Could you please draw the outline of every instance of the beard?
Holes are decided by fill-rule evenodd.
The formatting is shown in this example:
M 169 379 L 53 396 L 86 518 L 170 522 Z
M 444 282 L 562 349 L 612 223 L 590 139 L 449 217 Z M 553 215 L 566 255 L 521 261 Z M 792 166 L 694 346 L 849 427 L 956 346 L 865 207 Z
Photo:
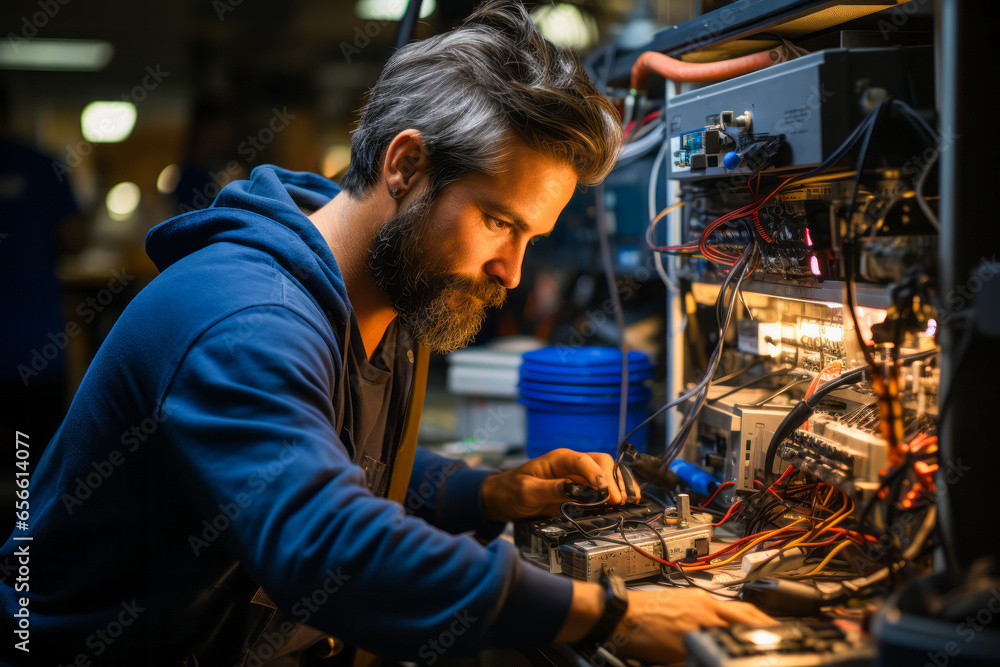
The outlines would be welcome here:
M 367 270 L 378 288 L 390 297 L 393 308 L 403 323 L 409 326 L 417 340 L 434 352 L 447 353 L 468 345 L 482 327 L 487 308 L 502 306 L 507 291 L 493 280 L 467 277 L 450 271 L 450 257 L 433 256 L 434 248 L 441 246 L 434 237 L 430 216 L 433 200 L 426 195 L 411 206 L 381 225 L 368 249 Z

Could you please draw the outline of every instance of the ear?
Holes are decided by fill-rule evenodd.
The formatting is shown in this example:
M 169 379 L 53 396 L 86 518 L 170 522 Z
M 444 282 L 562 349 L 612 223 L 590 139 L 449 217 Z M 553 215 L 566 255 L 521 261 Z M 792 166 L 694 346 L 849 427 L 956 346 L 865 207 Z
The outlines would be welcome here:
M 407 129 L 396 135 L 387 148 L 383 168 L 383 173 L 385 185 L 390 195 L 397 199 L 402 198 L 407 192 L 412 191 L 426 173 L 428 166 L 428 160 L 422 137 L 416 129 Z

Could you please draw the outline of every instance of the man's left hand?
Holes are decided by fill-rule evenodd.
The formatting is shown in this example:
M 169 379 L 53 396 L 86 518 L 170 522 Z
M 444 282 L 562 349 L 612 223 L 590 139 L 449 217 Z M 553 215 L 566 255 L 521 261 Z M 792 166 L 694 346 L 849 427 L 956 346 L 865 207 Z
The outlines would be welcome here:
M 482 491 L 482 504 L 485 517 L 494 521 L 508 521 L 535 516 L 558 513 L 561 505 L 569 500 L 564 487 L 571 483 L 585 484 L 597 489 L 608 489 L 608 503 L 616 505 L 626 501 L 625 482 L 619 472 L 617 483 L 613 475 L 614 459 L 606 453 L 583 453 L 567 449 L 557 449 L 529 461 L 514 470 L 489 476 L 484 481 Z M 638 486 L 633 484 L 634 493 L 637 499 L 640 495 Z

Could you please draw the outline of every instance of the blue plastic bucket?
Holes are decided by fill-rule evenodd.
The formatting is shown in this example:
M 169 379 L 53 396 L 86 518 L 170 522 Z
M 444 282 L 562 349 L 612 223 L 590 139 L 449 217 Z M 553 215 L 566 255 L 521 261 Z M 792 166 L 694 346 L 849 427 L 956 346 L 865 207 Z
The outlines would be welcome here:
M 617 453 L 621 379 L 621 352 L 616 348 L 586 347 L 582 348 L 551 347 L 526 353 L 521 367 L 519 388 L 520 396 L 519 402 L 527 408 L 527 454 L 533 458 L 560 447 L 589 452 L 604 452 L 613 456 Z M 630 431 L 647 417 L 652 391 L 645 383 L 653 375 L 653 365 L 645 354 L 630 351 L 628 359 L 629 381 L 626 432 Z M 638 450 L 646 450 L 647 431 L 645 427 L 629 439 Z
M 552 384 L 565 384 L 570 383 L 578 385 L 611 385 L 618 386 L 620 382 L 620 368 L 613 373 L 598 375 L 577 375 L 565 374 L 547 369 L 539 370 L 538 366 L 523 364 L 520 369 L 520 379 Z M 629 383 L 631 384 L 643 382 L 652 378 L 655 370 L 651 366 L 649 369 L 639 370 L 629 370 Z
M 531 459 L 561 447 L 586 452 L 604 452 L 616 456 L 618 444 L 619 407 L 617 402 L 603 405 L 583 405 L 563 404 L 522 398 L 518 401 L 527 408 L 527 454 Z M 648 416 L 649 397 L 629 403 L 626 418 L 626 432 L 631 431 Z M 643 427 L 628 440 L 640 451 L 645 451 L 647 440 L 647 427 Z

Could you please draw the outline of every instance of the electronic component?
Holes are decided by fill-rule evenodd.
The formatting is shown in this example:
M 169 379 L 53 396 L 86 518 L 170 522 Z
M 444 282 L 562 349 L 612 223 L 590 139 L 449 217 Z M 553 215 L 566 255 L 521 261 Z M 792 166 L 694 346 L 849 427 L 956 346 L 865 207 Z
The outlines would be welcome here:
M 754 481 L 763 470 L 766 450 L 775 430 L 788 413 L 788 408 L 768 406 L 749 406 L 737 405 L 732 409 L 740 429 L 734 432 L 730 442 L 730 469 L 737 494 L 756 493 Z M 779 461 L 771 473 L 781 473 L 787 464 Z
M 687 667 L 802 667 L 814 665 L 825 665 L 841 667 L 868 667 L 875 655 L 874 647 L 861 631 L 845 624 L 823 623 L 808 623 L 797 621 L 767 626 L 749 626 L 740 624 L 710 628 L 685 635 L 685 645 L 688 654 Z
M 639 579 L 660 573 L 660 564 L 644 556 L 630 546 L 596 538 L 592 539 L 585 538 L 561 545 L 559 549 L 563 573 L 584 581 L 597 581 L 603 566 L 627 580 Z M 708 554 L 711 537 L 711 522 L 706 519 L 696 518 L 697 514 L 689 520 L 686 528 L 667 526 L 655 522 L 652 526 L 666 541 L 669 553 L 664 558 L 661 541 L 648 529 L 627 528 L 625 532 L 629 542 L 659 558 L 674 561 Z
M 906 73 L 913 60 L 922 57 L 929 67 L 930 49 L 828 49 L 729 80 L 709 85 L 672 97 L 668 102 L 670 152 L 676 157 L 670 164 L 670 179 L 687 179 L 753 173 L 767 158 L 743 159 L 735 170 L 728 169 L 724 162 L 725 154 L 734 149 L 737 154 L 750 149 L 752 139 L 782 137 L 785 146 L 781 151 L 782 162 L 776 167 L 806 167 L 821 163 L 848 135 L 866 113 L 855 96 L 843 92 L 855 90 L 861 80 L 869 88 L 880 88 L 889 96 L 910 100 L 912 88 Z M 743 122 L 731 117 L 735 112 L 729 109 L 738 110 Z M 930 98 L 928 91 L 921 91 L 926 99 Z M 732 119 L 732 127 L 722 121 Z
M 585 581 L 597 581 L 604 566 L 627 581 L 659 574 L 660 564 L 626 545 L 617 531 L 612 530 L 621 520 L 639 520 L 646 523 L 663 511 L 654 504 L 643 500 L 640 504 L 618 508 L 605 506 L 598 509 L 573 507 L 569 510 L 579 515 L 571 517 L 587 532 L 606 531 L 605 538 L 584 536 L 572 522 L 563 517 L 553 517 L 520 521 L 515 524 L 514 538 L 525 559 L 554 573 L 561 573 Z M 689 514 L 679 510 L 677 514 L 653 521 L 645 527 L 625 523 L 624 532 L 629 542 L 658 558 L 674 561 L 708 554 L 712 534 L 711 517 L 703 514 Z M 668 554 L 663 554 L 663 541 L 667 544 Z M 653 534 L 652 529 L 656 530 L 663 540 Z
M 860 428 L 830 415 L 816 415 L 810 422 L 810 430 L 798 429 L 778 447 L 777 457 L 803 471 L 859 497 L 864 496 L 864 491 L 873 491 L 879 486 L 879 473 L 886 464 L 886 441 L 873 430 Z M 869 404 L 857 413 L 864 418 L 877 418 L 877 406 Z
M 748 319 L 738 321 L 738 347 L 739 351 L 755 355 L 776 357 L 782 352 L 781 341 L 781 322 L 764 322 L 756 320 Z

